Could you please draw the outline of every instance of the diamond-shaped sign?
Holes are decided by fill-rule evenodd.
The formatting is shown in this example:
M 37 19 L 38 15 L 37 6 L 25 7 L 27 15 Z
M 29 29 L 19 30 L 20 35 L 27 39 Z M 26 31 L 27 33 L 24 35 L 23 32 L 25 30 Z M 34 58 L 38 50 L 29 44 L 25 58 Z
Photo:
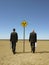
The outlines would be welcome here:
M 27 25 L 27 22 L 25 20 L 20 24 L 24 27 L 28 26 Z

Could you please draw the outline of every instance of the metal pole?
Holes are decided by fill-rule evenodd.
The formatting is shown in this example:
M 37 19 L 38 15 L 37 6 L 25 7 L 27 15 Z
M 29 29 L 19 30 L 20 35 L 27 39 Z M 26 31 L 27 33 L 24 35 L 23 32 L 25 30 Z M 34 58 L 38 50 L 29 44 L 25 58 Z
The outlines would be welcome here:
M 24 26 L 23 37 L 23 52 L 25 52 L 25 28 Z

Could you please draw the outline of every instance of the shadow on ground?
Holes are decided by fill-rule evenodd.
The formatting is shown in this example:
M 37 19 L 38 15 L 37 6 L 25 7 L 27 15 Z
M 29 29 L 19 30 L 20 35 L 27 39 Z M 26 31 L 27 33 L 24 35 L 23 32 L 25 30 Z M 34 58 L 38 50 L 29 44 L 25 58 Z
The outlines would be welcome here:
M 20 54 L 29 53 L 34 53 L 30 51 L 28 52 L 16 52 L 16 54 Z M 49 53 L 49 51 L 40 51 L 38 52 L 34 52 L 37 53 Z
M 34 52 L 37 53 L 49 53 L 49 51 L 40 51 L 38 52 Z

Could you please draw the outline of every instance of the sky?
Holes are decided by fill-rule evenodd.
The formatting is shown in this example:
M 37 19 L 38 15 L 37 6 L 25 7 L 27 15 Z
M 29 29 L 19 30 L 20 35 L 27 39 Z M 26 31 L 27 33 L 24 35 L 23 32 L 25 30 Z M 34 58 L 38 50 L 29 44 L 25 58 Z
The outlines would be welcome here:
M 49 39 L 49 0 L 0 0 L 0 39 L 10 39 L 10 35 L 13 30 L 13 28 L 15 28 L 17 33 L 18 33 L 18 39 L 23 39 L 23 27 L 21 26 L 21 22 L 25 20 L 28 24 L 25 28 L 25 39 L 29 39 L 29 35 L 31 31 L 32 33 L 33 28 L 37 34 L 37 39 Z

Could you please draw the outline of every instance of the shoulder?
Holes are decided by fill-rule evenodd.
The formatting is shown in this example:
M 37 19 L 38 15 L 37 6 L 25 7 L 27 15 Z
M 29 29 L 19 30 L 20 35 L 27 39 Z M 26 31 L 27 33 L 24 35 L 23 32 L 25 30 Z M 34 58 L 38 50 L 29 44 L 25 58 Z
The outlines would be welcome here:
M 15 32 L 11 32 L 11 35 L 17 34 Z
M 13 34 L 13 32 L 10 33 Z
M 17 32 L 14 33 L 17 34 Z
M 36 32 L 35 35 L 37 34 Z
M 30 35 L 32 34 L 31 32 Z
M 16 35 L 18 35 L 16 31 L 15 34 Z
M 32 32 L 29 33 L 32 34 Z
M 11 32 L 12 35 L 14 32 Z
M 32 36 L 32 32 L 31 31 L 30 36 Z

